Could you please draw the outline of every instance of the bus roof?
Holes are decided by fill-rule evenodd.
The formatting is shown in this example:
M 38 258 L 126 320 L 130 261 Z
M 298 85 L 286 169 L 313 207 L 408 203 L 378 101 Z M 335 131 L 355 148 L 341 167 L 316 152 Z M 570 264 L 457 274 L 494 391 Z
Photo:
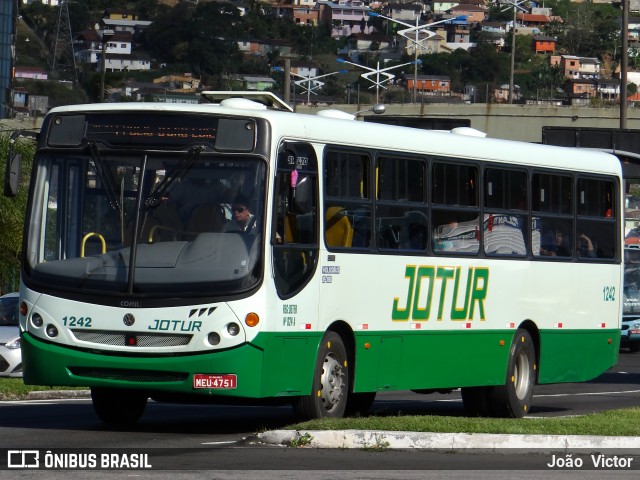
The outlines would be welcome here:
M 264 118 L 271 124 L 274 141 L 283 138 L 319 143 L 327 143 L 358 148 L 373 148 L 415 154 L 450 157 L 473 160 L 489 160 L 517 165 L 567 169 L 577 171 L 621 175 L 620 161 L 613 155 L 589 149 L 555 146 L 459 134 L 452 132 L 427 130 L 348 119 L 346 114 L 340 118 L 336 115 L 318 115 L 295 113 L 282 110 L 273 110 L 262 104 L 242 98 L 242 102 L 222 102 L 217 104 L 113 103 L 72 105 L 53 108 L 48 115 L 66 112 L 127 112 L 150 113 L 177 112 L 202 114 L 213 113 L 229 116 L 250 116 Z

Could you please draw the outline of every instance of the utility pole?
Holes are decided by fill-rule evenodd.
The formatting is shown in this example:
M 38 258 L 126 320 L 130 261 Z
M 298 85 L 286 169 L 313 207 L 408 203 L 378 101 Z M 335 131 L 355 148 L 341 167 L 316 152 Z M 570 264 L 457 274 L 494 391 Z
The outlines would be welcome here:
M 101 36 L 102 49 L 101 52 L 101 71 L 100 94 L 100 101 L 101 103 L 105 101 L 105 92 L 106 84 L 105 86 L 106 70 L 106 55 L 108 43 L 115 33 L 113 30 L 107 29 L 103 29 Z

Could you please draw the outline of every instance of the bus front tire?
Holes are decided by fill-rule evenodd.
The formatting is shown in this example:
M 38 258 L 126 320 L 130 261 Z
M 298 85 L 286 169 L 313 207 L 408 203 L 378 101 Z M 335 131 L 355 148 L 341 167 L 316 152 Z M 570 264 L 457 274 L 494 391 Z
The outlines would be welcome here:
M 303 419 L 328 418 L 342 418 L 345 414 L 349 389 L 349 375 L 346 349 L 340 336 L 336 332 L 330 331 L 324 335 L 319 349 L 313 376 L 311 395 L 300 397 L 294 401 L 293 408 L 296 415 Z
M 491 407 L 495 417 L 520 418 L 528 413 L 533 395 L 533 389 L 536 382 L 536 356 L 534 343 L 528 331 L 523 329 L 517 329 L 510 349 L 507 373 L 505 385 L 493 387 Z
M 139 419 L 143 413 L 147 403 L 147 395 L 138 391 L 130 390 L 92 387 L 91 390 L 91 395 L 93 406 L 97 416 L 104 423 L 115 426 L 125 426 L 135 424 Z

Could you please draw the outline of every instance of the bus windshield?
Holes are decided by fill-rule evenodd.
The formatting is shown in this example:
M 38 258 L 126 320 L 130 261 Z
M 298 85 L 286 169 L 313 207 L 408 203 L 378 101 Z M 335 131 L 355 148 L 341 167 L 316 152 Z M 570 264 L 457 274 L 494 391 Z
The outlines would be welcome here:
M 203 153 L 204 147 L 196 146 L 181 152 L 139 152 L 110 150 L 91 144 L 81 152 L 43 152 L 36 160 L 34 194 L 29 224 L 27 264 L 25 270 L 27 278 L 65 289 L 135 294 L 226 295 L 243 291 L 257 284 L 262 272 L 261 237 L 264 199 L 265 163 L 249 156 L 226 156 Z

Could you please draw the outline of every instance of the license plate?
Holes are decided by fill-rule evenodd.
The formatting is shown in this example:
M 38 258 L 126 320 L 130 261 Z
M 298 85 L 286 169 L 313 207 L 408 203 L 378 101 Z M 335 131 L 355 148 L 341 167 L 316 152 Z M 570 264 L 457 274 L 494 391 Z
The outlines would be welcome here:
M 629 330 L 629 334 L 640 334 L 640 329 L 631 329 L 633 330 Z
M 196 389 L 236 389 L 237 385 L 237 374 L 224 374 L 220 375 L 210 374 L 194 374 L 193 387 Z

